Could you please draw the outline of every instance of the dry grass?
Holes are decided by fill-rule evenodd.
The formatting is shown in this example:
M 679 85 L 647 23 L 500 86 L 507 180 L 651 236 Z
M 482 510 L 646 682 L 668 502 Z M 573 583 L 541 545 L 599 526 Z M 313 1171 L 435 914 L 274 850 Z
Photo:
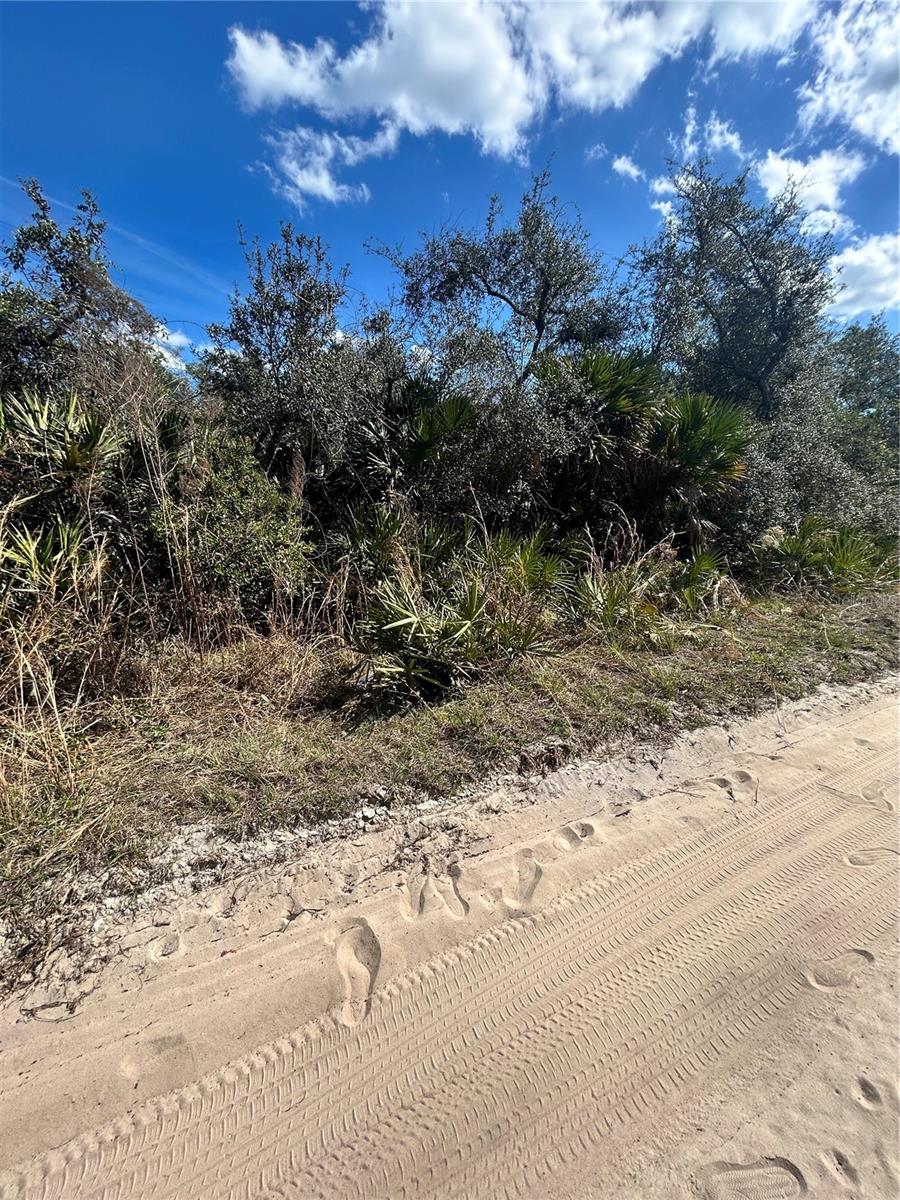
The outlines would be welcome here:
M 205 820 L 227 837 L 240 840 L 266 829 L 309 823 L 346 814 L 377 790 L 387 801 L 444 796 L 490 772 L 515 766 L 523 747 L 555 738 L 565 755 L 755 711 L 780 699 L 796 697 L 825 682 L 852 683 L 896 666 L 897 612 L 894 596 L 876 595 L 848 605 L 797 596 L 760 600 L 726 617 L 663 631 L 656 645 L 583 643 L 550 660 L 517 663 L 440 704 L 379 713 L 361 708 L 347 680 L 348 653 L 329 641 L 299 643 L 286 637 L 248 638 L 234 646 L 200 655 L 177 644 L 132 663 L 131 679 L 143 681 L 142 693 L 115 700 L 57 702 L 50 668 L 33 662 L 26 683 L 40 700 L 4 725 L 0 762 L 0 916 L 6 928 L 6 985 L 32 978 L 50 949 L 77 940 L 80 917 L 71 901 L 73 880 L 94 877 L 98 891 L 138 889 L 150 880 L 148 851 L 183 823 Z

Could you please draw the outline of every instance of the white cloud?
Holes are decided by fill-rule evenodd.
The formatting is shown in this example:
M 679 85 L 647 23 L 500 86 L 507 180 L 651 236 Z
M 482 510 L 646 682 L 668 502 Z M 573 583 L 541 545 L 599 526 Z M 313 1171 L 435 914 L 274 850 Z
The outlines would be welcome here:
M 178 330 L 172 330 L 160 323 L 151 339 L 151 346 L 166 368 L 172 371 L 181 373 L 187 369 L 182 356 L 183 351 L 192 350 L 192 342 L 189 336 Z
M 171 330 L 161 324 L 157 326 L 156 340 L 172 350 L 184 350 L 189 348 L 192 344 L 190 337 L 180 330 Z
M 524 128 L 532 121 L 540 101 L 540 87 L 529 73 L 527 59 L 517 54 L 505 6 L 461 0 L 449 5 L 420 4 L 409 0 L 387 0 L 376 11 L 373 33 L 342 57 L 330 43 L 320 41 L 310 48 L 296 43 L 283 44 L 271 33 L 251 33 L 236 27 L 231 30 L 232 53 L 228 65 L 249 107 L 293 101 L 308 105 L 331 119 L 353 115 L 374 115 L 416 135 L 437 129 L 447 133 L 472 133 L 485 149 L 508 157 L 520 151 Z
M 673 202 L 668 200 L 651 201 L 650 208 L 660 213 L 664 220 L 668 223 L 675 219 L 675 211 Z
M 297 43 L 283 44 L 277 36 L 266 31 L 250 34 L 236 25 L 228 31 L 233 50 L 227 65 L 240 86 L 244 101 L 249 108 L 256 109 L 268 104 L 278 104 L 289 99 L 305 104 L 318 105 L 324 100 L 325 81 L 335 62 L 336 52 L 331 44 L 321 40 L 309 49 Z
M 720 119 L 714 110 L 707 121 L 705 132 L 705 139 L 708 150 L 714 153 L 727 149 L 740 160 L 745 159 L 745 153 L 740 135 L 730 121 Z
M 179 354 L 174 353 L 158 343 L 154 343 L 152 348 L 164 367 L 173 372 L 180 374 L 185 373 L 187 368 L 185 363 Z
M 853 230 L 853 222 L 841 211 L 843 204 L 841 190 L 859 176 L 866 164 L 862 154 L 837 149 L 825 151 L 805 161 L 790 158 L 770 150 L 764 159 L 757 163 L 756 170 L 761 184 L 770 199 L 781 193 L 790 182 L 796 184 L 803 202 L 809 214 L 805 222 L 805 230 L 811 234 L 830 232 L 843 237 Z
M 650 191 L 655 195 L 674 195 L 676 192 L 676 187 L 672 180 L 667 176 L 658 176 L 650 180 L 649 187 Z
M 550 103 L 595 112 L 626 104 L 658 65 L 711 35 L 712 59 L 732 59 L 789 49 L 811 17 L 814 0 L 681 0 L 677 3 L 635 4 L 625 0 L 581 0 L 577 3 L 548 0 L 456 0 L 451 4 L 429 4 L 406 0 L 377 0 L 369 10 L 373 15 L 370 32 L 344 53 L 322 38 L 310 45 L 282 41 L 272 33 L 232 27 L 229 68 L 245 104 L 252 109 L 292 102 L 312 109 L 330 121 L 372 116 L 399 131 L 420 135 L 432 131 L 475 136 L 483 150 L 509 158 L 523 155 L 529 132 Z M 362 187 L 338 184 L 333 168 L 345 164 L 343 146 L 310 141 L 303 133 L 290 161 L 300 163 L 297 195 L 344 199 L 359 197 Z M 687 158 L 696 155 L 696 113 L 690 108 L 684 143 Z M 719 135 L 735 143 L 724 125 Z
M 602 142 L 591 145 L 585 149 L 585 160 L 589 162 L 598 161 L 607 155 L 608 151 L 606 145 Z
M 840 150 L 827 150 L 805 161 L 790 158 L 770 150 L 765 158 L 756 166 L 760 181 L 770 199 L 782 191 L 790 180 L 797 183 L 808 207 L 812 209 L 822 207 L 837 208 L 841 206 L 840 192 L 845 185 L 854 182 L 865 166 L 865 160 L 859 153 Z
M 700 148 L 698 138 L 698 123 L 696 107 L 692 101 L 685 112 L 683 132 L 680 139 L 673 137 L 670 140 L 674 150 L 685 162 L 696 158 Z
M 740 0 L 719 0 L 715 3 L 712 21 L 714 50 L 713 59 L 736 59 L 766 52 L 788 50 L 816 13 L 816 0 L 789 0 L 781 3 L 777 2 L 747 3 Z
M 720 118 L 714 109 L 702 127 L 693 95 L 683 117 L 683 127 L 681 135 L 669 134 L 669 142 L 675 155 L 687 162 L 697 159 L 704 149 L 712 153 L 719 153 L 725 148 L 735 155 L 739 160 L 743 160 L 746 156 L 741 137 L 731 121 Z
M 900 37 L 900 5 L 874 0 L 847 0 L 838 7 L 826 10 L 814 27 L 813 40 L 820 63 L 815 79 L 801 87 L 801 124 L 808 130 L 817 123 L 839 121 L 884 150 L 900 153 L 900 84 L 898 80 L 898 41 Z
M 821 208 L 812 211 L 806 215 L 802 223 L 802 229 L 805 234 L 815 237 L 822 234 L 829 233 L 836 237 L 845 238 L 851 235 L 856 227 L 854 221 L 844 213 L 833 209 Z
M 342 135 L 328 131 L 319 131 L 302 127 L 270 135 L 267 140 L 273 151 L 277 171 L 265 166 L 277 189 L 302 210 L 310 197 L 333 203 L 352 200 L 365 201 L 369 199 L 369 191 L 365 183 L 351 185 L 339 182 L 335 174 L 336 168 L 355 166 L 365 159 L 391 153 L 397 146 L 398 132 L 395 126 L 385 125 L 370 139 Z
M 521 29 L 527 52 L 546 91 L 555 91 L 562 103 L 595 112 L 627 103 L 655 67 L 667 58 L 678 57 L 692 40 L 700 37 L 715 13 L 708 3 L 692 2 L 646 6 L 589 0 L 578 3 L 556 3 L 551 0 L 534 0 L 520 8 L 511 2 L 504 5 L 513 22 L 521 14 Z
M 640 167 L 627 155 L 620 155 L 615 158 L 612 163 L 612 167 L 615 172 L 636 181 L 643 177 L 644 173 Z
M 831 267 L 842 288 L 831 309 L 837 316 L 852 317 L 867 312 L 895 308 L 900 304 L 900 235 L 892 233 L 872 236 L 842 251 L 831 259 Z

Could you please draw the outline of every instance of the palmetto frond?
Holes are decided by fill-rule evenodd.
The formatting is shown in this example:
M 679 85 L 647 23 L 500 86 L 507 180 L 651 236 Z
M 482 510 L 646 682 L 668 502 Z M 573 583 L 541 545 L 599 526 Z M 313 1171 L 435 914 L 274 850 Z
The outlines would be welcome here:
M 107 467 L 123 448 L 121 438 L 113 422 L 87 406 L 75 392 L 62 397 L 43 396 L 27 391 L 18 396 L 12 395 L 0 399 L 0 423 L 8 443 L 46 470 L 48 474 L 85 472 Z
M 613 413 L 623 416 L 640 416 L 649 414 L 661 403 L 663 393 L 661 374 L 657 365 L 640 353 L 611 353 L 597 350 L 585 353 L 580 362 L 581 375 L 601 405 Z
M 688 394 L 669 397 L 662 408 L 649 447 L 683 477 L 685 486 L 701 489 L 707 493 L 719 491 L 740 478 L 745 469 L 743 459 L 751 439 L 751 432 L 744 413 L 737 407 L 701 394 Z

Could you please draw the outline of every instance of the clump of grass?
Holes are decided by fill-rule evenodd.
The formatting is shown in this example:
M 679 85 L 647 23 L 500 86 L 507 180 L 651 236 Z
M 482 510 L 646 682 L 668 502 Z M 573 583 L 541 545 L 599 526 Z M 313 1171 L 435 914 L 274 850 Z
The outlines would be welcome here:
M 0 990 L 37 978 L 43 965 L 58 952 L 76 952 L 87 931 L 84 913 L 72 898 L 76 883 L 94 875 L 98 888 L 116 878 L 121 889 L 129 873 L 136 879 L 145 863 L 148 844 L 157 828 L 130 799 L 109 788 L 108 783 L 117 768 L 114 760 L 97 765 L 92 761 L 90 728 L 75 728 L 71 709 L 61 711 L 52 688 L 52 674 L 39 677 L 32 662 L 21 673 L 31 676 L 32 702 L 26 713 L 0 720 L 0 924 L 6 952 L 0 952 Z
M 896 572 L 896 546 L 885 546 L 882 541 L 862 531 L 829 528 L 813 517 L 805 517 L 794 533 L 774 528 L 766 532 L 754 550 L 760 577 L 767 586 L 779 588 L 805 588 L 836 596 L 859 594 L 884 585 Z
M 672 622 L 683 624 L 740 601 L 740 590 L 727 576 L 724 561 L 712 551 L 698 551 L 679 561 L 671 538 L 644 550 L 635 530 L 623 519 L 614 541 L 599 549 L 587 535 L 555 543 L 544 528 L 523 539 L 503 530 L 492 533 L 470 521 L 453 530 L 390 513 L 381 507 L 370 516 L 355 513 L 348 534 L 358 572 L 349 641 L 362 654 L 358 678 L 363 686 L 395 700 L 416 698 L 435 699 L 490 672 L 507 670 L 514 661 L 546 659 L 564 652 L 580 639 L 612 641 L 639 637 L 678 638 Z

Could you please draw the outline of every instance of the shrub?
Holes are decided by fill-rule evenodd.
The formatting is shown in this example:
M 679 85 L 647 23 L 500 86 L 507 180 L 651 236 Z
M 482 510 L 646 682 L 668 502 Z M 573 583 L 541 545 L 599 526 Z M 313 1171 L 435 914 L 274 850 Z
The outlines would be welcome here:
M 540 657 L 554 652 L 553 628 L 557 621 L 559 599 L 570 582 L 570 574 L 561 557 L 545 549 L 543 533 L 519 540 L 507 530 L 477 538 L 470 523 L 463 523 L 458 532 L 432 523 L 390 523 L 382 512 L 371 522 L 375 529 L 395 528 L 399 538 L 393 545 L 392 562 L 364 600 L 353 640 L 362 654 L 361 679 L 397 693 L 437 696 L 489 667 L 496 667 L 517 657 Z
M 661 572 L 653 566 L 652 560 L 642 558 L 616 568 L 604 569 L 600 566 L 580 577 L 574 590 L 572 608 L 576 621 L 593 631 L 611 637 L 618 631 L 626 629 L 634 630 L 652 620 L 659 610 L 660 593 L 662 589 Z
M 795 532 L 789 534 L 777 526 L 765 532 L 754 550 L 760 579 L 770 586 L 783 587 L 807 587 L 818 591 L 840 595 L 861 592 L 883 583 L 890 575 L 890 557 L 885 545 L 866 533 L 845 529 L 829 529 L 815 518 L 807 517 L 801 521 Z
M 253 624 L 265 621 L 273 610 L 290 611 L 306 574 L 309 548 L 298 504 L 261 473 L 248 440 L 211 436 L 206 457 L 193 478 L 182 482 L 180 501 L 164 501 L 155 514 L 155 527 L 170 556 L 175 582 L 183 598 L 197 615 L 210 615 L 220 601 L 230 607 L 232 614 Z
M 848 413 L 831 394 L 828 374 L 813 366 L 787 389 L 776 417 L 769 424 L 756 423 L 746 454 L 746 469 L 742 487 L 722 499 L 719 522 L 723 531 L 722 542 L 733 564 L 754 566 L 750 549 L 770 527 L 794 528 L 807 516 L 813 516 L 830 528 L 860 529 L 878 537 L 892 535 L 895 530 L 898 498 L 896 478 L 896 446 L 887 451 L 882 441 L 869 438 L 874 460 L 863 463 L 858 454 L 859 420 L 853 413 Z M 876 463 L 886 460 L 890 469 L 876 469 Z
M 740 594 L 738 588 L 725 569 L 725 560 L 719 552 L 712 550 L 698 550 L 685 560 L 677 563 L 669 581 L 674 604 L 694 615 L 709 610 L 715 610 L 736 600 Z
M 11 525 L 0 529 L 0 599 L 6 603 L 9 614 L 13 609 L 33 608 L 44 600 L 55 601 L 67 597 L 85 604 L 98 592 L 106 563 L 104 538 L 92 536 L 81 520 L 69 520 L 56 516 L 37 528 Z
M 815 306 L 831 288 L 816 272 L 822 247 L 805 245 L 794 194 L 763 208 L 748 207 L 743 178 L 729 186 L 697 168 L 674 179 L 685 214 L 711 213 L 718 241 L 694 247 L 689 227 L 670 227 L 648 261 L 651 324 L 633 326 L 578 220 L 571 221 L 538 177 L 512 224 L 494 203 L 485 229 L 431 238 L 412 257 L 391 256 L 406 284 L 398 308 L 366 310 L 356 329 L 343 328 L 347 281 L 319 240 L 285 227 L 272 247 L 245 242 L 249 284 L 233 298 L 227 324 L 210 328 L 212 346 L 180 381 L 153 354 L 157 324 L 111 283 L 97 208 L 87 196 L 67 232 L 56 225 L 37 185 L 27 185 L 36 215 L 0 252 L 8 270 L 0 281 L 1 371 L 13 394 L 0 397 L 0 616 L 17 639 L 8 674 L 21 694 L 26 660 L 63 696 L 80 696 L 86 679 L 119 679 L 128 654 L 183 635 L 202 647 L 289 621 L 292 634 L 335 641 L 362 658 L 361 678 L 397 693 L 435 696 L 515 658 L 549 655 L 568 640 L 673 636 L 740 595 L 728 572 L 746 570 L 769 584 L 850 592 L 882 580 L 896 501 L 897 344 L 882 322 L 836 334 Z M 754 271 L 730 241 L 728 216 L 757 234 L 772 292 L 806 299 L 786 345 L 761 357 Z M 713 254 L 714 288 L 692 252 Z M 761 534 L 776 525 L 796 532 L 772 541 Z M 683 290 L 688 267 L 700 291 Z

